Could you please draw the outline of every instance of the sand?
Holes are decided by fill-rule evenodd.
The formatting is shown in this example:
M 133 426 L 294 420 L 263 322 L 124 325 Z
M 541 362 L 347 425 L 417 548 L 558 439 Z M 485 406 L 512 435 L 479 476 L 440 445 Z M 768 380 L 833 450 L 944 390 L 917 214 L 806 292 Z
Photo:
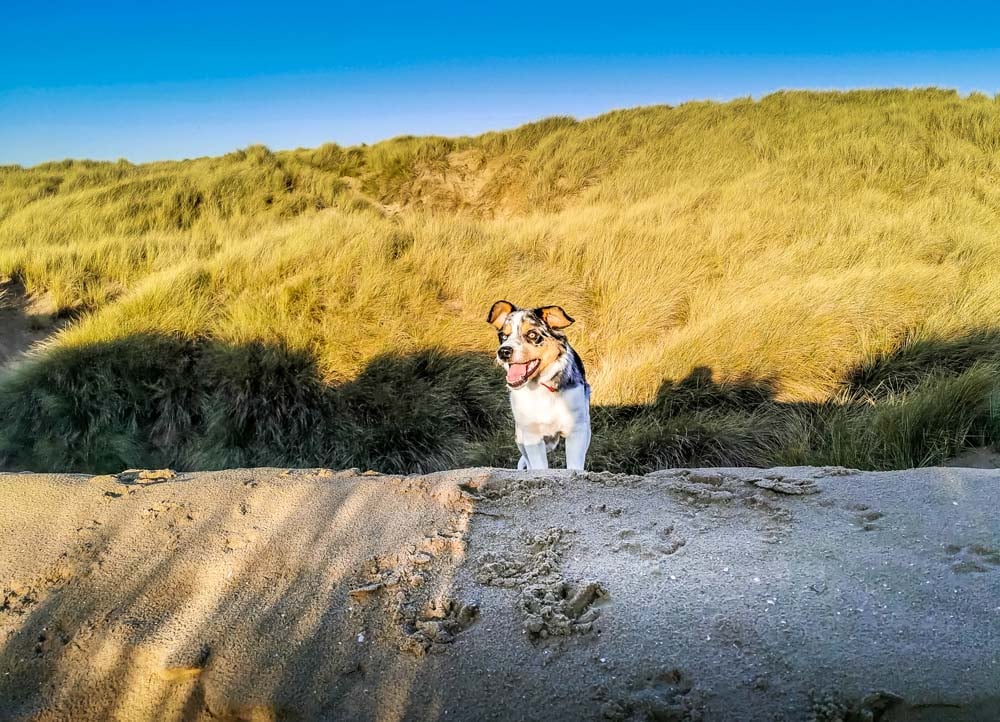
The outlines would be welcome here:
M 1000 452 L 995 451 L 987 447 L 970 447 L 961 451 L 954 457 L 943 463 L 941 466 L 952 467 L 995 469 L 1000 469 Z
M 45 295 L 34 298 L 29 297 L 21 283 L 8 278 L 0 277 L 0 370 L 23 357 L 29 350 L 42 344 L 49 339 L 68 322 L 66 317 L 59 318 L 54 304 L 50 296 Z
M 258 469 L 191 474 L 158 471 L 111 476 L 0 474 L 0 720 L 751 720 L 997 720 L 1000 708 L 1000 471 L 938 468 L 876 474 L 834 468 L 673 470 L 644 476 L 469 469 L 424 476 L 395 477 L 351 471 Z

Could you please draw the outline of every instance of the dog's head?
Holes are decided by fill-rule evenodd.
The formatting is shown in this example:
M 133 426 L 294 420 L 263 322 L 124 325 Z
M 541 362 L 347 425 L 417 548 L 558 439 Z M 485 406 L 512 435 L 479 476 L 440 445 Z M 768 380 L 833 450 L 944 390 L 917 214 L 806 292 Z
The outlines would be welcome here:
M 560 306 L 548 306 L 532 309 L 521 309 L 507 301 L 499 300 L 491 308 L 486 321 L 497 329 L 500 344 L 496 355 L 497 363 L 506 368 L 506 382 L 512 388 L 518 388 L 532 379 L 544 378 L 553 365 L 562 362 L 568 347 L 566 338 L 560 331 L 575 322 Z

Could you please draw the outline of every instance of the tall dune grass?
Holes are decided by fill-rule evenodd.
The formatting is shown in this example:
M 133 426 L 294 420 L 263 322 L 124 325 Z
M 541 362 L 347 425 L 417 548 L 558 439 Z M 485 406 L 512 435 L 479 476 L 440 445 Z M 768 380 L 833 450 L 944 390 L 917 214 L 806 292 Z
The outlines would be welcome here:
M 629 109 L 581 122 L 562 117 L 473 138 L 399 138 L 372 146 L 272 152 L 259 145 L 218 158 L 141 165 L 76 161 L 0 169 L 0 271 L 80 317 L 47 348 L 0 376 L 0 462 L 18 467 L 102 469 L 156 462 L 207 468 L 244 463 L 357 465 L 396 471 L 474 463 L 510 464 L 512 454 L 501 380 L 488 363 L 494 339 L 483 321 L 486 308 L 500 296 L 525 304 L 560 303 L 579 321 L 568 332 L 587 365 L 597 407 L 593 467 L 638 471 L 668 464 L 801 462 L 881 468 L 937 463 L 964 446 L 1000 440 L 1000 101 L 936 90 L 781 94 L 762 99 Z

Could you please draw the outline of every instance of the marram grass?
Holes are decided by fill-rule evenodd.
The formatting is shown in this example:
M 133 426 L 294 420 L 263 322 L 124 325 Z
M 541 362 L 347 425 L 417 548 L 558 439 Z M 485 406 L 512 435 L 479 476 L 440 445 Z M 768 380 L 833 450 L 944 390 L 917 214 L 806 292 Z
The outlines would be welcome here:
M 328 465 L 412 472 L 475 464 L 511 465 L 516 457 L 501 375 L 490 363 L 495 339 L 483 318 L 497 297 L 526 304 L 559 303 L 578 321 L 568 333 L 587 365 L 595 402 L 591 468 L 636 471 L 674 465 L 817 463 L 884 469 L 938 463 L 964 447 L 1000 441 L 1000 101 L 939 90 L 842 93 L 783 92 L 760 99 L 622 110 L 580 123 L 563 117 L 473 138 L 399 138 L 370 146 L 276 152 L 257 146 L 216 158 L 139 165 L 78 161 L 0 168 L 0 277 L 14 277 L 76 320 L 50 344 L 0 374 L 0 465 L 33 469 L 114 470 L 127 466 Z

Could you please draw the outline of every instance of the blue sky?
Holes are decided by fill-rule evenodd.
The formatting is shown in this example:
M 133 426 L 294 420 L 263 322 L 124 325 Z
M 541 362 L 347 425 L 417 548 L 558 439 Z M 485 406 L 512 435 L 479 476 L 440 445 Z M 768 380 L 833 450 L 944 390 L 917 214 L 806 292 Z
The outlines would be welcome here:
M 854 2 L 658 2 L 450 2 L 286 3 L 281 2 L 124 2 L 16 2 L 5 7 L 0 28 L 0 163 L 30 164 L 68 157 L 145 160 L 218 154 L 256 142 L 277 148 L 370 142 L 400 134 L 473 134 L 560 113 L 584 118 L 618 107 L 759 95 L 781 88 L 837 88 L 933 85 L 1000 93 L 1000 10 L 990 3 Z

